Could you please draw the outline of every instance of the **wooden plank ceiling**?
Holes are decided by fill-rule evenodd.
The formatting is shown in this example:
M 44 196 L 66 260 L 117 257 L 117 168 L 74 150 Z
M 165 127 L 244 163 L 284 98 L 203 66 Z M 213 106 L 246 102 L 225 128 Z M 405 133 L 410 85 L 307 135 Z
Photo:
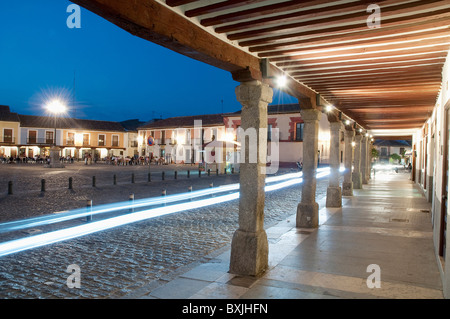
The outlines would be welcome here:
M 359 1 L 355 0 L 336 1 L 320 0 L 305 1 L 267 0 L 160 0 L 168 7 L 218 37 L 224 37 L 234 45 L 260 58 L 267 58 L 273 64 L 290 76 L 318 93 L 338 109 L 356 121 L 366 129 L 411 129 L 421 127 L 430 115 L 435 105 L 442 79 L 442 70 L 450 45 L 450 0 Z M 375 3 L 381 8 L 380 28 L 368 28 L 367 19 L 373 12 L 367 12 L 368 5 Z

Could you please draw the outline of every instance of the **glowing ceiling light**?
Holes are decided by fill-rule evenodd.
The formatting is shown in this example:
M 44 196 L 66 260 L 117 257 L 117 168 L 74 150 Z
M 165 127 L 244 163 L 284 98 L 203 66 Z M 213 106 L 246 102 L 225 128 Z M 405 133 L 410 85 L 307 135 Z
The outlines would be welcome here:
M 284 75 L 282 75 L 277 77 L 276 76 L 275 80 L 277 87 L 282 88 L 284 88 L 287 84 L 287 77 Z

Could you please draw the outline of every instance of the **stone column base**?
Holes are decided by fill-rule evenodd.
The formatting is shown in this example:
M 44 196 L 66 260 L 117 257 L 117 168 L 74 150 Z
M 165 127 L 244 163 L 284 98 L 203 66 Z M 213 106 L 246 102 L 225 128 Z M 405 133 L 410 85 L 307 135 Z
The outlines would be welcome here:
M 60 148 L 58 147 L 54 146 L 50 148 L 50 164 L 45 165 L 44 167 L 49 168 L 64 168 L 65 166 L 60 161 L 60 154 L 59 156 Z
M 301 228 L 317 228 L 318 226 L 318 216 L 319 206 L 317 202 L 313 202 L 315 203 L 299 203 L 297 208 L 296 223 L 296 227 Z
M 326 202 L 326 207 L 342 207 L 342 191 L 340 187 L 328 187 L 327 189 Z
M 246 232 L 238 229 L 233 236 L 231 247 L 230 266 L 230 273 L 253 276 L 259 276 L 267 270 L 268 266 L 268 241 L 266 233 L 264 230 L 257 232 Z
M 353 183 L 351 182 L 344 182 L 342 186 L 342 195 L 345 196 L 353 196 Z

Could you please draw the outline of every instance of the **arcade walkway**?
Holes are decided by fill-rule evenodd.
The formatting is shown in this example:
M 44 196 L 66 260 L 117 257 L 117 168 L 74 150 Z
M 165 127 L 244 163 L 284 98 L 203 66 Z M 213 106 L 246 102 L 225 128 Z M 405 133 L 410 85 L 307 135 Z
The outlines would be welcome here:
M 270 245 L 269 250 L 269 259 L 270 269 L 260 278 L 236 276 L 228 273 L 230 254 L 229 250 L 212 257 L 208 263 L 201 264 L 168 283 L 151 291 L 135 291 L 129 298 L 178 298 L 213 299 L 244 298 L 260 299 L 325 298 L 398 298 L 405 299 L 414 298 L 437 299 L 443 298 L 439 269 L 433 246 L 431 222 L 431 208 L 417 187 L 410 181 L 408 173 L 378 173 L 362 190 L 354 190 L 354 197 L 344 197 L 342 209 L 325 209 L 325 199 L 319 202 L 320 208 L 320 227 L 314 230 L 295 228 L 295 215 L 290 218 L 267 230 Z M 381 288 L 369 288 L 368 283 L 375 285 L 377 274 Z M 376 271 L 368 265 L 379 265 Z

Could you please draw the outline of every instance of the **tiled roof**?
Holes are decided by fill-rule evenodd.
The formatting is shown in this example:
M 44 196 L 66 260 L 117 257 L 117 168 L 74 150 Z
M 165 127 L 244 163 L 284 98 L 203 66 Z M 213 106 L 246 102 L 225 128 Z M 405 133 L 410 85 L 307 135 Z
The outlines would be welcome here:
M 91 120 L 58 117 L 56 120 L 56 127 L 59 129 L 78 129 L 98 131 L 119 131 L 124 132 L 125 130 L 123 126 L 118 122 L 107 121 Z M 46 116 L 23 115 L 19 115 L 21 128 L 22 127 L 49 128 L 55 128 L 55 118 Z
M 194 127 L 194 120 L 202 120 L 202 126 L 208 126 L 220 125 L 224 124 L 223 118 L 226 117 L 240 116 L 241 110 L 233 113 L 215 114 L 189 116 L 173 117 L 156 121 L 157 122 L 148 123 L 142 126 L 138 127 L 138 129 L 152 129 L 167 128 L 190 127 Z M 300 106 L 297 102 L 293 104 L 269 105 L 268 108 L 268 114 L 298 113 L 300 112 Z
M 17 122 L 19 122 L 19 118 L 17 113 L 14 113 L 10 112 L 10 110 L 9 106 L 4 105 L 0 105 L 0 121 Z
M 138 129 L 146 129 L 167 128 L 190 127 L 194 127 L 194 121 L 198 120 L 202 120 L 202 126 L 215 126 L 224 124 L 223 118 L 227 114 L 210 114 L 206 115 L 186 116 L 177 117 L 173 117 L 156 121 L 157 122 L 148 123 L 142 126 L 138 127 Z
M 268 105 L 268 114 L 277 114 L 296 113 L 300 113 L 300 106 L 297 102 L 292 104 L 286 104 Z M 233 116 L 240 116 L 241 110 L 240 110 L 230 115 Z

